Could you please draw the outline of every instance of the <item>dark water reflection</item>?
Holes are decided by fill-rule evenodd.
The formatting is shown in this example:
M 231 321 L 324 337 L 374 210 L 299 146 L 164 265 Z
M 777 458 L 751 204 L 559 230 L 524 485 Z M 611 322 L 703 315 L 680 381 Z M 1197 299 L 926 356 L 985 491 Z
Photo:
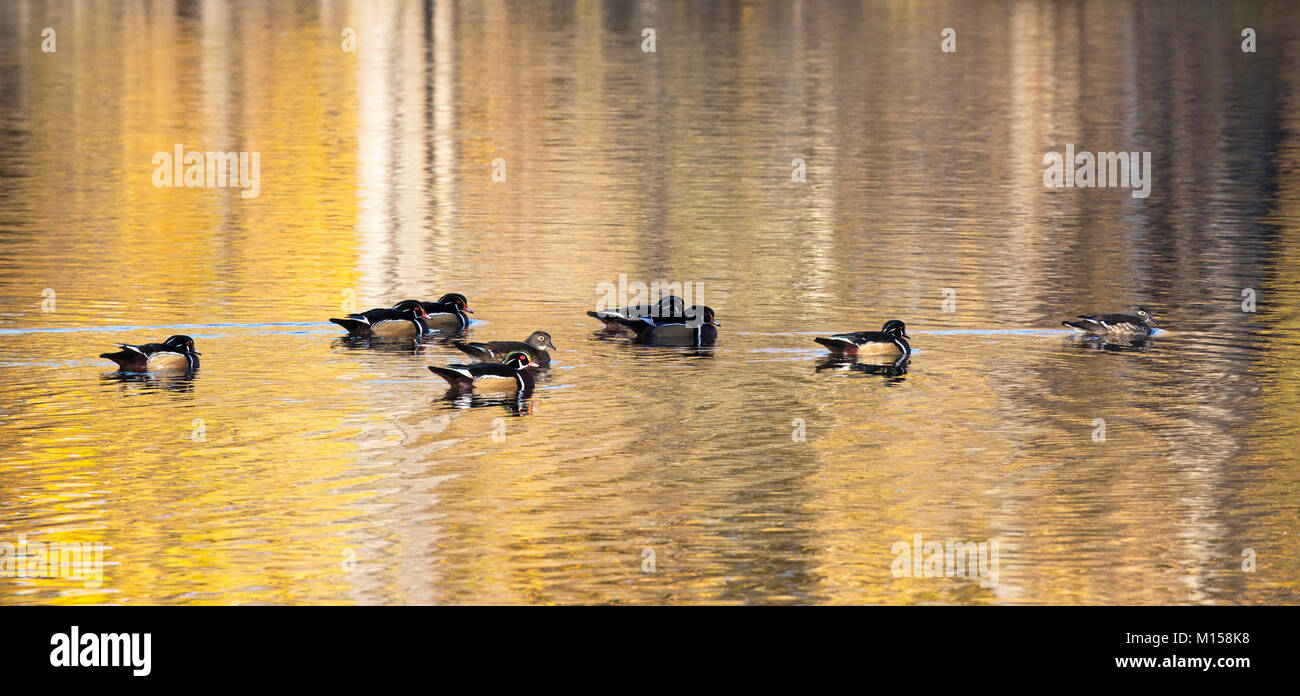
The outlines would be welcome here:
M 60 579 L 0 578 L 3 603 L 801 602 L 944 603 L 1295 603 L 1300 582 L 1300 527 L 1294 514 L 1300 474 L 1300 308 L 1299 27 L 1289 3 L 382 3 L 196 3 L 133 5 L 17 2 L 0 6 L 0 537 L 107 543 L 104 587 Z M 446 338 L 386 344 L 347 341 L 327 320 L 350 302 L 362 308 L 464 292 L 475 310 L 467 340 L 517 340 L 544 329 L 563 347 L 531 396 L 449 396 L 425 365 L 465 361 Z M 723 326 L 713 349 L 638 346 L 584 315 L 617 277 L 698 284 Z M 1044 189 L 1042 156 L 1070 144 L 1081 150 L 1153 152 L 1152 195 L 1135 200 L 1126 189 Z M 152 156 L 173 147 L 261 152 L 260 197 L 225 190 L 154 188 Z M 999 580 L 894 577 L 893 544 L 923 540 L 1001 543 Z M 117 342 L 153 342 L 176 332 L 195 337 L 204 366 L 192 380 L 118 379 L 96 355 Z M 903 317 L 917 352 L 906 364 L 829 364 L 813 336 L 871 329 Z M 1081 313 L 1127 311 L 1140 303 L 1157 309 L 1165 333 L 1138 347 L 1069 338 L 1059 321 Z M 1243 26 L 1259 30 L 1259 53 L 1239 50 Z M 958 29 L 958 52 L 938 50 L 944 26 Z M 58 28 L 57 53 L 39 51 L 44 26 Z M 340 51 L 342 28 L 357 30 L 357 52 Z M 641 52 L 642 28 L 656 28 L 657 52 Z M 792 182 L 795 158 L 805 160 L 806 182 Z

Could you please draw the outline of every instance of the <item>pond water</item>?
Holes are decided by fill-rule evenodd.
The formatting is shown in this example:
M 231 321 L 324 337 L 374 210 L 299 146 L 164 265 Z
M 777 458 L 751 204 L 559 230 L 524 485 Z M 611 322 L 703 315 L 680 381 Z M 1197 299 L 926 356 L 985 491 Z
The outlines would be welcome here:
M 254 2 L 0 4 L 0 542 L 103 542 L 103 579 L 0 576 L 2 604 L 377 603 L 1296 603 L 1300 596 L 1300 92 L 1300 24 L 1288 2 L 1188 5 L 1176 3 L 300 3 L 276 9 Z M 380 346 L 348 343 L 330 316 L 450 292 L 465 293 L 474 312 L 467 340 L 517 340 L 546 329 L 559 349 L 530 397 L 451 397 L 425 366 L 463 361 L 447 336 Z M 587 314 L 622 274 L 626 283 L 686 283 L 723 324 L 713 348 L 654 347 L 606 334 Z M 1045 188 L 1044 153 L 1074 150 L 1152 152 L 1148 198 L 1124 188 Z M 816 335 L 871 329 L 901 318 L 916 350 L 905 370 L 824 369 Z M 183 150 L 260 153 L 258 189 L 155 186 L 156 155 Z M 121 378 L 98 354 L 174 334 L 194 336 L 203 364 L 193 377 Z M 917 539 L 997 545 L 995 574 L 912 578 L 897 560 Z M 1163 333 L 1135 351 L 1072 339 L 1060 322 L 1082 313 L 1129 311 L 1152 307 Z M 1258 30 L 1258 52 L 1241 51 L 1243 26 Z M 941 51 L 942 28 L 956 28 L 956 53 Z M 42 51 L 42 28 L 56 29 L 57 50 Z

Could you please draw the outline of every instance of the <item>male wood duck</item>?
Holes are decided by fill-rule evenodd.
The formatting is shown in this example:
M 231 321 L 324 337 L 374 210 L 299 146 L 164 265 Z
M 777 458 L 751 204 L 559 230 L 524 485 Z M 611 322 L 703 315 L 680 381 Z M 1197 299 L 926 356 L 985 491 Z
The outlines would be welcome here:
M 1148 336 L 1155 332 L 1155 320 L 1150 311 L 1143 307 L 1138 307 L 1136 315 L 1118 314 L 1080 315 L 1077 321 L 1063 321 L 1062 324 L 1084 334 L 1127 338 Z
M 510 353 L 516 351 L 526 353 L 531 359 L 530 367 L 539 368 L 549 367 L 550 361 L 549 350 L 556 350 L 549 333 L 542 331 L 534 331 L 524 342 L 512 341 L 474 342 L 456 341 L 453 345 L 458 349 L 484 362 L 500 362 Z
M 630 318 L 619 317 L 615 320 L 622 326 L 630 329 L 636 333 L 638 342 L 665 345 L 711 346 L 717 341 L 717 328 L 722 325 L 716 321 L 714 311 L 709 307 L 696 305 L 685 311 L 682 316 L 653 317 L 645 316 Z
M 587 315 L 603 322 L 606 330 L 615 331 L 627 328 L 620 320 L 642 317 L 663 318 L 683 317 L 685 310 L 684 301 L 680 297 L 673 295 L 663 296 L 656 305 L 632 305 L 623 309 L 594 311 L 588 311 Z
M 480 388 L 502 389 L 519 392 L 529 392 L 535 387 L 535 381 L 531 372 L 526 368 L 532 363 L 526 352 L 516 351 L 508 354 L 502 362 L 483 362 L 471 364 L 453 364 L 445 366 L 427 366 L 430 371 L 445 379 L 453 390 L 465 392 Z
M 426 320 L 427 314 L 419 300 L 406 300 L 396 304 L 391 308 L 378 308 L 355 314 L 349 314 L 346 319 L 332 318 L 330 320 L 346 329 L 351 337 L 360 338 L 418 338 L 429 330 Z
M 434 302 L 420 302 L 427 315 L 425 321 L 430 330 L 458 331 L 468 327 L 470 322 L 467 313 L 473 313 L 468 307 L 468 301 L 464 295 L 457 293 L 447 293 Z
M 897 320 L 890 320 L 884 323 L 880 331 L 867 331 L 837 334 L 828 338 L 818 337 L 813 340 L 827 347 L 833 354 L 849 357 L 859 355 L 909 355 L 911 351 L 907 339 L 911 337 L 906 333 L 904 322 Z
M 99 356 L 116 362 L 121 371 L 136 372 L 194 370 L 199 367 L 199 353 L 194 348 L 194 342 L 191 337 L 183 335 L 172 335 L 161 343 L 152 343 L 140 345 L 118 344 L 123 350 L 116 353 L 105 353 Z

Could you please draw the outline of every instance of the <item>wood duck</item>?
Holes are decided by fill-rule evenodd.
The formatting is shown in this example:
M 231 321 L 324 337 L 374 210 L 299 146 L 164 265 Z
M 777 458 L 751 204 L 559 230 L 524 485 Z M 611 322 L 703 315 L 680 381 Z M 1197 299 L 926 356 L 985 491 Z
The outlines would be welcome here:
M 476 387 L 502 389 L 520 392 L 529 392 L 536 386 L 532 372 L 526 369 L 531 363 L 528 354 L 522 351 L 516 351 L 508 354 L 502 362 L 483 362 L 471 364 L 453 364 L 445 366 L 427 366 L 430 371 L 445 379 L 453 391 L 473 391 Z
M 457 331 L 468 328 L 470 321 L 466 313 L 473 313 L 468 307 L 468 301 L 464 295 L 457 293 L 448 293 L 439 298 L 436 302 L 420 302 L 427 315 L 425 321 L 430 330 Z
M 351 337 L 360 338 L 418 338 L 429 330 L 426 320 L 427 315 L 421 303 L 415 300 L 406 300 L 396 304 L 391 308 L 379 308 L 349 315 L 344 319 L 334 318 L 328 320 L 345 328 Z
M 456 341 L 453 345 L 458 349 L 483 362 L 500 362 L 510 353 L 516 351 L 526 353 L 531 359 L 530 367 L 541 368 L 549 367 L 550 357 L 548 350 L 556 350 L 549 333 L 542 331 L 534 331 L 524 342 L 512 341 L 474 342 Z
M 1136 310 L 1136 315 L 1119 314 L 1079 315 L 1077 321 L 1062 321 L 1063 325 L 1085 334 L 1116 337 L 1146 337 L 1155 332 L 1155 320 L 1150 311 L 1142 306 Z
M 160 343 L 152 343 L 140 345 L 118 344 L 124 350 L 114 353 L 106 353 L 99 355 L 116 363 L 121 371 L 140 372 L 186 370 L 196 370 L 199 366 L 199 353 L 194 348 L 194 342 L 191 337 L 183 335 L 172 335 Z
M 867 331 L 837 334 L 828 338 L 818 337 L 813 340 L 827 347 L 833 354 L 849 357 L 860 355 L 907 355 L 911 354 L 910 345 L 906 339 L 911 337 L 905 332 L 904 322 L 897 320 L 890 320 L 884 323 L 880 331 Z
M 630 329 L 636 333 L 638 342 L 650 344 L 671 345 L 708 346 L 715 344 L 717 337 L 717 328 L 722 325 L 715 320 L 715 312 L 709 307 L 696 305 L 685 311 L 682 316 L 639 317 L 631 318 L 617 317 L 616 321 L 622 326 Z
M 588 311 L 587 315 L 603 322 L 606 330 L 615 331 L 627 328 L 620 320 L 642 317 L 663 318 L 682 317 L 685 312 L 684 301 L 679 296 L 669 295 L 661 298 L 656 305 L 634 305 L 621 309 L 614 310 Z

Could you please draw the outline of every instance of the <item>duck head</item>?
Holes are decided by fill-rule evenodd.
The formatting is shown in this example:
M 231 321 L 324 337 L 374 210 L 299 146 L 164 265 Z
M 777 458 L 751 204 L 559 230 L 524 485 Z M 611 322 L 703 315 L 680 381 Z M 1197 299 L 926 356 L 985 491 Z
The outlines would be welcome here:
M 470 313 L 474 313 L 468 307 L 468 303 L 467 299 L 464 295 L 457 293 L 447 293 L 438 299 L 436 303 L 443 304 L 450 304 L 454 305 L 463 312 Z
M 423 318 L 427 318 L 427 314 L 420 302 L 416 300 L 404 300 L 394 305 L 392 309 L 400 311 L 409 312 L 416 316 Z
M 890 336 L 900 336 L 906 338 L 911 338 L 905 331 L 905 327 L 904 322 L 897 320 L 889 320 L 883 324 L 881 332 Z
M 523 370 L 531 364 L 531 360 L 526 352 L 519 351 L 515 351 L 508 354 L 502 362 L 515 370 Z
M 656 308 L 655 318 L 664 317 L 676 317 L 683 316 L 685 309 L 684 301 L 679 297 L 675 295 L 667 295 L 660 299 Z
M 164 341 L 164 345 L 183 354 L 190 354 L 199 355 L 202 354 L 195 350 L 194 341 L 191 337 L 184 335 L 174 335 L 169 337 Z
M 692 319 L 690 323 L 698 322 L 719 327 L 722 325 L 715 320 L 715 313 L 711 308 L 706 306 L 694 305 L 684 314 Z
M 535 331 L 524 342 L 536 349 L 547 350 L 558 350 L 553 344 L 550 334 L 543 331 Z
M 1156 322 L 1152 312 L 1148 309 L 1144 307 L 1137 307 L 1136 315 L 1146 323 L 1154 326 Z

